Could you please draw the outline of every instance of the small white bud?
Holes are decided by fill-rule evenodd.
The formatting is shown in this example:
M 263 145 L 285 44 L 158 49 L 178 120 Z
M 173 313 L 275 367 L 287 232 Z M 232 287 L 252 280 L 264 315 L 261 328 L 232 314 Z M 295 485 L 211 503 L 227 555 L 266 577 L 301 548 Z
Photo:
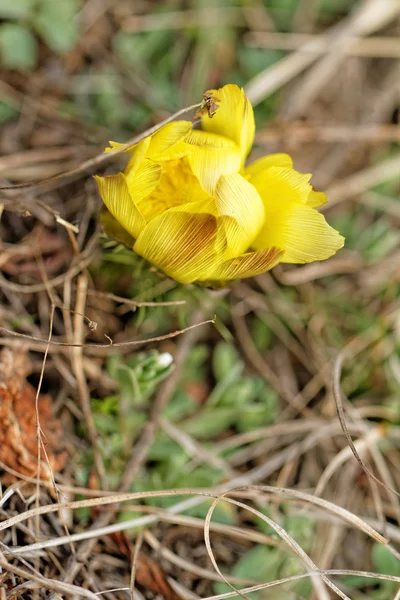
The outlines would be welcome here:
M 173 357 L 169 352 L 166 352 L 162 353 L 158 356 L 157 361 L 159 367 L 165 368 L 169 366 L 173 363 Z

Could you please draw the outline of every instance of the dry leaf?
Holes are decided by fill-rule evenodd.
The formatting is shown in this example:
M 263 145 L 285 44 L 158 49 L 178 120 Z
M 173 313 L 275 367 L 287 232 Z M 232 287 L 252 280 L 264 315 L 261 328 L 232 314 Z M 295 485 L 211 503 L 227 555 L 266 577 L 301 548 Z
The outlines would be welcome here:
M 136 565 L 135 581 L 146 589 L 160 595 L 166 600 L 181 600 L 167 580 L 165 575 L 158 563 L 147 555 L 140 551 Z M 133 555 L 133 546 L 121 531 L 110 536 L 117 545 L 120 551 L 127 556 L 131 563 Z
M 36 476 L 38 465 L 38 450 L 36 412 L 36 389 L 25 379 L 30 371 L 30 362 L 26 352 L 22 348 L 13 350 L 6 348 L 1 351 L 0 356 L 0 461 L 9 467 L 22 474 L 29 476 Z M 50 468 L 54 472 L 60 471 L 64 466 L 66 458 L 66 453 L 60 446 L 60 442 L 63 438 L 61 423 L 53 414 L 50 395 L 40 395 L 38 401 L 38 410 L 43 442 L 48 456 L 48 463 L 42 450 L 41 456 L 40 477 L 49 480 L 51 475 Z M 13 475 L 6 473 L 2 479 L 5 484 L 10 483 L 16 479 Z

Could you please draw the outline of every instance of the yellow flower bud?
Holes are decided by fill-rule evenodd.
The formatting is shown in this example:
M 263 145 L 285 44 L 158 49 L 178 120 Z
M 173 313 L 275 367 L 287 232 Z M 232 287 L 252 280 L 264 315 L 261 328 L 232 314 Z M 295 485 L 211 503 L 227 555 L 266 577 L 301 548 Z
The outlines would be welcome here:
M 344 238 L 326 223 L 324 216 L 315 209 L 326 201 L 324 193 L 314 191 L 309 182 L 311 176 L 296 172 L 289 156 L 284 153 L 266 156 L 245 167 L 245 161 L 253 143 L 255 126 L 252 107 L 243 90 L 235 85 L 227 85 L 220 89 L 206 91 L 204 108 L 201 112 L 201 129 L 194 129 L 189 121 L 172 121 L 128 150 L 131 156 L 125 171 L 112 176 L 96 178 L 105 207 L 101 219 L 106 232 L 124 243 L 175 280 L 184 283 L 224 284 L 232 280 L 248 277 L 267 271 L 279 262 L 304 263 L 327 259 L 343 246 Z M 120 144 L 110 143 L 114 148 Z

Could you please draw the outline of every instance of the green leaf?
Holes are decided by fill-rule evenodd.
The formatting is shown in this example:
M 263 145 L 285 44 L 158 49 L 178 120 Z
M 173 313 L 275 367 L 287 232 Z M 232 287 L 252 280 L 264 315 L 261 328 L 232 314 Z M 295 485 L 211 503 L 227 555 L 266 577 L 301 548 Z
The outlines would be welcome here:
M 258 545 L 253 548 L 244 555 L 244 557 L 239 560 L 232 573 L 237 577 L 254 579 L 256 581 L 271 581 L 278 578 L 279 572 L 279 568 L 282 562 L 282 555 L 277 548 L 268 548 L 262 545 Z
M 12 105 L 12 103 L 4 102 L 6 101 L 0 101 L 0 123 L 3 123 L 14 118 L 19 112 L 17 108 Z
M 193 398 L 182 390 L 177 390 L 174 395 L 172 399 L 165 409 L 162 414 L 168 419 L 173 422 L 180 421 L 191 414 L 196 408 L 196 404 Z
M 273 340 L 273 334 L 269 326 L 260 319 L 256 317 L 251 321 L 250 327 L 251 335 L 253 340 L 259 350 L 263 352 L 270 348 L 272 344 Z
M 277 548 L 268 548 L 264 546 L 258 545 L 247 552 L 236 564 L 232 571 L 232 575 L 236 577 L 254 580 L 256 582 L 268 582 L 279 578 L 279 570 L 284 558 L 283 554 Z M 217 582 L 214 586 L 214 590 L 217 594 L 224 593 L 231 590 L 226 584 Z
M 18 19 L 27 17 L 31 13 L 34 4 L 34 0 L 0 0 L 0 19 Z
M 48 0 L 42 0 L 38 11 L 34 17 L 34 24 L 35 28 L 44 41 L 53 51 L 61 54 L 67 52 L 73 48 L 78 38 L 78 25 L 76 17 L 79 7 L 76 0 L 64 0 L 60 1 Z
M 315 535 L 315 524 L 312 518 L 305 515 L 287 515 L 285 518 L 283 527 L 302 547 L 306 551 L 310 550 L 313 546 Z
M 216 345 L 213 355 L 213 369 L 214 375 L 217 381 L 220 381 L 228 377 L 231 372 L 235 367 L 238 362 L 240 362 L 240 357 L 235 347 L 231 344 L 221 342 Z
M 244 72 L 248 77 L 252 77 L 274 64 L 284 56 L 284 52 L 273 49 L 263 49 L 244 46 L 238 49 L 238 57 L 240 66 Z
M 225 408 L 212 407 L 212 408 L 204 410 L 190 419 L 180 424 L 181 429 L 193 436 L 201 438 L 210 438 L 222 432 L 234 424 L 240 414 L 240 409 Z
M 372 549 L 372 560 L 375 568 L 378 573 L 396 576 L 399 577 L 400 575 L 400 562 L 385 546 L 381 544 L 375 543 Z
M 271 418 L 271 413 L 268 408 L 258 403 L 254 404 L 247 405 L 241 416 L 237 423 L 237 427 L 239 432 L 251 431 L 259 427 L 265 426 L 267 424 L 273 421 L 273 418 Z
M 223 523 L 229 525 L 238 525 L 237 508 L 228 502 L 220 501 L 214 509 L 212 516 L 212 523 Z M 212 501 L 206 499 L 206 502 L 199 506 L 194 509 L 190 509 L 190 510 L 186 512 L 192 516 L 196 516 L 199 518 L 205 519 L 211 505 Z
M 281 578 L 294 576 L 305 572 L 304 564 L 298 556 L 286 556 L 279 574 Z M 312 593 L 313 586 L 309 578 L 305 578 L 303 579 L 295 580 L 287 585 L 302 598 L 310 598 Z
M 164 30 L 157 30 L 153 31 L 136 34 L 121 32 L 117 33 L 113 38 L 112 43 L 115 54 L 128 65 L 143 65 L 145 62 L 154 60 L 155 57 L 160 58 L 169 54 L 170 47 L 173 42 L 173 36 L 170 31 Z M 154 62 L 153 67 L 158 69 L 158 63 Z
M 22 25 L 10 23 L 6 23 L 0 26 L 0 43 L 1 61 L 4 67 L 11 69 L 30 70 L 35 66 L 37 57 L 37 42 L 31 31 L 27 29 Z

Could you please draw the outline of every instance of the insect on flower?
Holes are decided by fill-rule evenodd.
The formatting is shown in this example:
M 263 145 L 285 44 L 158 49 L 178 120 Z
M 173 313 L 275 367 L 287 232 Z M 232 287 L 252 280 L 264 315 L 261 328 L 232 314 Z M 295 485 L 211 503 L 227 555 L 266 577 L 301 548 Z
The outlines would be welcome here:
M 111 176 L 96 178 L 104 206 L 101 218 L 106 234 L 124 243 L 172 278 L 183 283 L 194 282 L 217 286 L 265 272 L 279 263 L 306 263 L 327 259 L 343 246 L 344 238 L 328 224 L 317 208 L 326 202 L 326 195 L 313 189 L 309 182 L 312 175 L 297 172 L 287 154 L 267 155 L 245 167 L 245 162 L 253 143 L 255 128 L 253 109 L 243 90 L 230 84 L 216 90 L 208 90 L 204 96 L 202 107 L 197 115 L 201 120 L 201 129 L 194 129 L 191 122 L 182 120 L 170 122 L 129 149 L 130 158 L 125 171 Z M 111 149 L 122 145 L 111 141 Z

